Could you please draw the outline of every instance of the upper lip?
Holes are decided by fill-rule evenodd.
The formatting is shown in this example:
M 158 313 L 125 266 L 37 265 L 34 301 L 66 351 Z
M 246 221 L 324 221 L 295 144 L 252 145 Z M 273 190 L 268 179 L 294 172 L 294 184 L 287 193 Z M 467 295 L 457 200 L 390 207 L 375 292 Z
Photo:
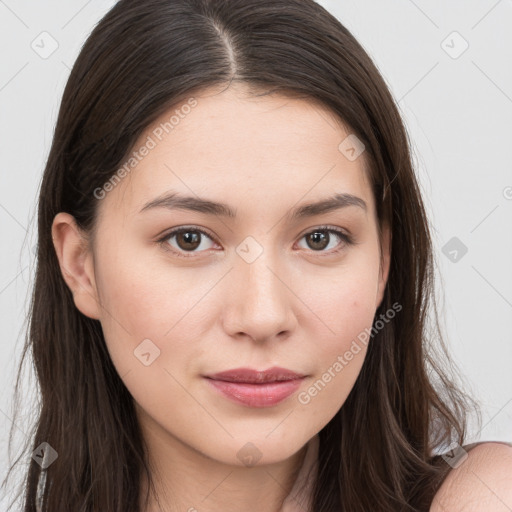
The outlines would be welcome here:
M 260 383 L 295 380 L 306 376 L 287 369 L 279 367 L 273 367 L 266 370 L 259 371 L 249 368 L 241 368 L 233 369 L 205 376 L 208 378 L 216 380 L 220 380 L 230 382 L 253 383 Z

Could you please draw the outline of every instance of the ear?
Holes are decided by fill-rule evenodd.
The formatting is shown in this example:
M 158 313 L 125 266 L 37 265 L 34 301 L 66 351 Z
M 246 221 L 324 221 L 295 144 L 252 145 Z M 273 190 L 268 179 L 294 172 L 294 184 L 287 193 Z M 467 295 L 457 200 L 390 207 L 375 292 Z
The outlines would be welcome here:
M 74 302 L 77 308 L 85 315 L 94 319 L 99 319 L 101 308 L 95 282 L 93 259 L 93 255 L 86 238 L 76 224 L 74 217 L 67 213 L 61 212 L 56 215 L 52 224 L 52 237 L 63 278 L 73 294 Z
M 378 308 L 382 302 L 388 278 L 389 273 L 391 249 L 391 231 L 387 222 L 383 222 L 381 230 L 381 248 L 380 246 L 381 256 L 378 287 L 376 301 L 376 308 Z

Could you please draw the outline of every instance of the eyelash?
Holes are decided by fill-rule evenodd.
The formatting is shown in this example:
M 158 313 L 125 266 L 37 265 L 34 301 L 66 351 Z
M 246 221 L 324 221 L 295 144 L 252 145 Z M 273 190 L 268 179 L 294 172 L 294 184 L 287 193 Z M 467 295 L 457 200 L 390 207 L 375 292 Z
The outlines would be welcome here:
M 214 238 L 208 233 L 202 229 L 195 227 L 180 227 L 169 232 L 157 241 L 165 250 L 169 250 L 176 256 L 184 258 L 192 258 L 195 256 L 186 256 L 181 252 L 171 248 L 167 242 L 172 237 L 184 232 L 198 232 L 214 241 Z M 336 228 L 328 226 L 320 226 L 304 234 L 301 239 L 315 232 L 327 232 L 336 234 L 343 242 L 339 247 L 326 253 L 328 255 L 336 254 L 342 251 L 346 246 L 355 245 L 353 237 Z M 311 251 L 319 253 L 320 257 L 323 257 L 323 251 Z M 190 254 L 194 254 L 194 250 L 188 253 Z

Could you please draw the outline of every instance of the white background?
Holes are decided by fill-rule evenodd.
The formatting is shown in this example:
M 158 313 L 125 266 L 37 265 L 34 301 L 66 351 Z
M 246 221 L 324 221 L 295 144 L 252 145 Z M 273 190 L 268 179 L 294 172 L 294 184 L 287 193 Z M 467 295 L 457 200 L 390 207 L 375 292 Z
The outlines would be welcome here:
M 512 0 L 413 1 L 409 0 L 324 0 L 320 2 L 350 30 L 374 60 L 397 100 L 413 144 L 414 158 L 432 224 L 439 277 L 438 288 L 444 292 L 444 313 L 446 338 L 454 359 L 466 380 L 467 387 L 482 404 L 483 430 L 473 432 L 473 440 L 512 440 L 512 30 Z M 95 24 L 115 2 L 96 0 L 40 1 L 0 0 L 0 326 L 0 480 L 4 478 L 8 466 L 7 439 L 12 417 L 12 395 L 15 376 L 24 336 L 23 327 L 34 270 L 35 218 L 37 191 L 50 145 L 63 88 L 78 51 Z M 46 30 L 59 45 L 49 58 L 41 58 L 32 48 Z M 454 263 L 441 250 L 454 236 L 469 249 Z M 31 427 L 19 419 L 16 432 L 22 439 Z M 25 385 L 28 393 L 34 393 L 34 378 Z M 467 43 L 469 48 L 458 55 Z

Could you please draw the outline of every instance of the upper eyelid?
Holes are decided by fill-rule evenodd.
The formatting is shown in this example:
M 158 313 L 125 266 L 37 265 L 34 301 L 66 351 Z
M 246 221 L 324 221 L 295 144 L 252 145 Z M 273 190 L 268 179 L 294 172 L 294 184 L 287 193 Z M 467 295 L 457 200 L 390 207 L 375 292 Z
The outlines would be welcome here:
M 201 233 L 207 236 L 217 243 L 216 237 L 208 232 L 205 228 L 193 226 L 182 226 L 175 228 L 171 229 L 167 234 L 162 236 L 161 238 L 167 239 L 181 232 L 187 231 L 196 231 Z

